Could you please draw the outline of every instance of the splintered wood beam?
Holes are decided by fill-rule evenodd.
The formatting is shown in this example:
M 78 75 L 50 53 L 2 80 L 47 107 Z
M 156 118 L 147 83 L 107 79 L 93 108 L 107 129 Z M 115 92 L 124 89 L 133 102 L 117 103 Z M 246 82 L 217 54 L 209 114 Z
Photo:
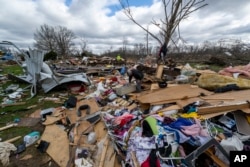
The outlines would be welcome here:
M 12 127 L 19 125 L 15 123 L 13 124 L 11 124 L 0 128 L 0 131 L 2 131 L 6 129 L 8 129 Z
M 209 114 L 213 113 L 217 113 L 225 111 L 232 111 L 239 110 L 247 108 L 249 108 L 250 104 L 248 101 L 244 101 L 235 103 L 228 104 L 224 104 L 211 106 L 203 107 L 198 107 L 198 109 L 197 113 L 201 115 Z
M 5 142 L 11 143 L 16 141 L 22 137 L 23 136 L 18 136 L 4 141 Z

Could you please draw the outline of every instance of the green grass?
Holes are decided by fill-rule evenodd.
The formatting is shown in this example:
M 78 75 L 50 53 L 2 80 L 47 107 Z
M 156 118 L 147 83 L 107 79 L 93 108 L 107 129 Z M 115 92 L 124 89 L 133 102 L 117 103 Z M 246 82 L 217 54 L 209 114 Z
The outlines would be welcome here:
M 22 67 L 21 67 L 17 64 L 13 65 L 4 65 L 4 68 L 1 69 L 3 69 L 3 73 L 5 74 L 9 74 L 18 75 L 23 74 L 23 70 Z
M 222 69 L 225 68 L 217 65 L 211 65 L 209 66 L 212 71 L 218 72 Z

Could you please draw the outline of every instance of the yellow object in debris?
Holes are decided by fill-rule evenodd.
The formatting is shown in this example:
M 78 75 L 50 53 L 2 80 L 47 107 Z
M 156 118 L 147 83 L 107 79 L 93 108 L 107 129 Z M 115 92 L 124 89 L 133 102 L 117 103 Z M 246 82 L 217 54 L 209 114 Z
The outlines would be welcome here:
M 246 114 L 247 121 L 250 125 L 250 114 Z
M 239 78 L 234 78 L 229 76 L 225 76 L 218 74 L 213 74 L 205 73 L 201 75 L 200 75 L 199 79 L 198 77 L 197 85 L 202 88 L 204 88 L 210 90 L 214 90 L 220 87 L 227 86 L 225 85 L 231 84 L 235 84 L 241 89 L 249 89 L 250 87 L 250 81 L 249 79 Z
M 186 118 L 193 118 L 202 119 L 202 116 L 198 115 L 197 112 L 190 112 L 192 113 L 188 113 L 180 114 L 181 117 Z
M 158 115 L 162 117 L 165 115 L 161 112 L 159 112 Z
M 122 59 L 119 53 L 116 58 L 118 62 L 119 61 L 122 60 Z
M 105 81 L 107 79 L 104 77 L 99 77 L 99 81 Z

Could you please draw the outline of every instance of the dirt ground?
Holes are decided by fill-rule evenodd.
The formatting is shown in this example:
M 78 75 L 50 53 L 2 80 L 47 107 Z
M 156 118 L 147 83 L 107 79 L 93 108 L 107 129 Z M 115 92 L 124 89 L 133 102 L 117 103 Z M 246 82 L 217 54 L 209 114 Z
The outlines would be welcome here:
M 13 152 L 11 155 L 9 159 L 10 163 L 9 163 L 8 167 L 47 167 L 59 167 L 47 153 L 42 153 L 37 149 L 37 145 L 36 144 L 30 145 L 32 146 L 27 147 L 25 151 L 21 153 L 16 155 Z M 32 129 L 38 131 L 42 134 L 43 132 L 45 127 L 40 123 L 42 122 L 38 122 L 35 126 L 32 127 Z M 0 166 L 2 165 L 1 163 Z

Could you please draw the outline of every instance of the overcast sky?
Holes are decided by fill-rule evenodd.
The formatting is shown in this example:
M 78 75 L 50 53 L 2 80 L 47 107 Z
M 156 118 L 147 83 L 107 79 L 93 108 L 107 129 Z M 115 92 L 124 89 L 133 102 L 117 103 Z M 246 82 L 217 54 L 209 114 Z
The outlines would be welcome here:
M 146 43 L 146 33 L 141 29 L 130 21 L 119 8 L 119 4 L 118 0 L 0 0 L 0 40 L 13 42 L 21 48 L 33 48 L 34 40 L 34 33 L 41 25 L 46 24 L 52 26 L 62 26 L 72 30 L 79 39 L 83 38 L 87 41 L 88 49 L 97 54 L 102 53 L 110 49 L 115 49 L 120 47 L 125 38 L 130 46 L 136 43 Z M 205 7 L 194 13 L 192 13 L 188 19 L 181 23 L 181 35 L 187 43 L 199 43 L 208 40 L 212 40 L 227 39 L 231 38 L 246 41 L 250 40 L 250 0 L 207 0 L 208 6 Z M 131 4 L 134 5 L 133 10 L 134 15 L 137 20 L 155 34 L 159 31 L 157 27 L 149 23 L 153 18 L 157 20 L 161 18 L 163 11 L 161 8 L 161 0 L 130 0 Z M 148 40 L 151 46 L 155 43 L 153 39 Z

